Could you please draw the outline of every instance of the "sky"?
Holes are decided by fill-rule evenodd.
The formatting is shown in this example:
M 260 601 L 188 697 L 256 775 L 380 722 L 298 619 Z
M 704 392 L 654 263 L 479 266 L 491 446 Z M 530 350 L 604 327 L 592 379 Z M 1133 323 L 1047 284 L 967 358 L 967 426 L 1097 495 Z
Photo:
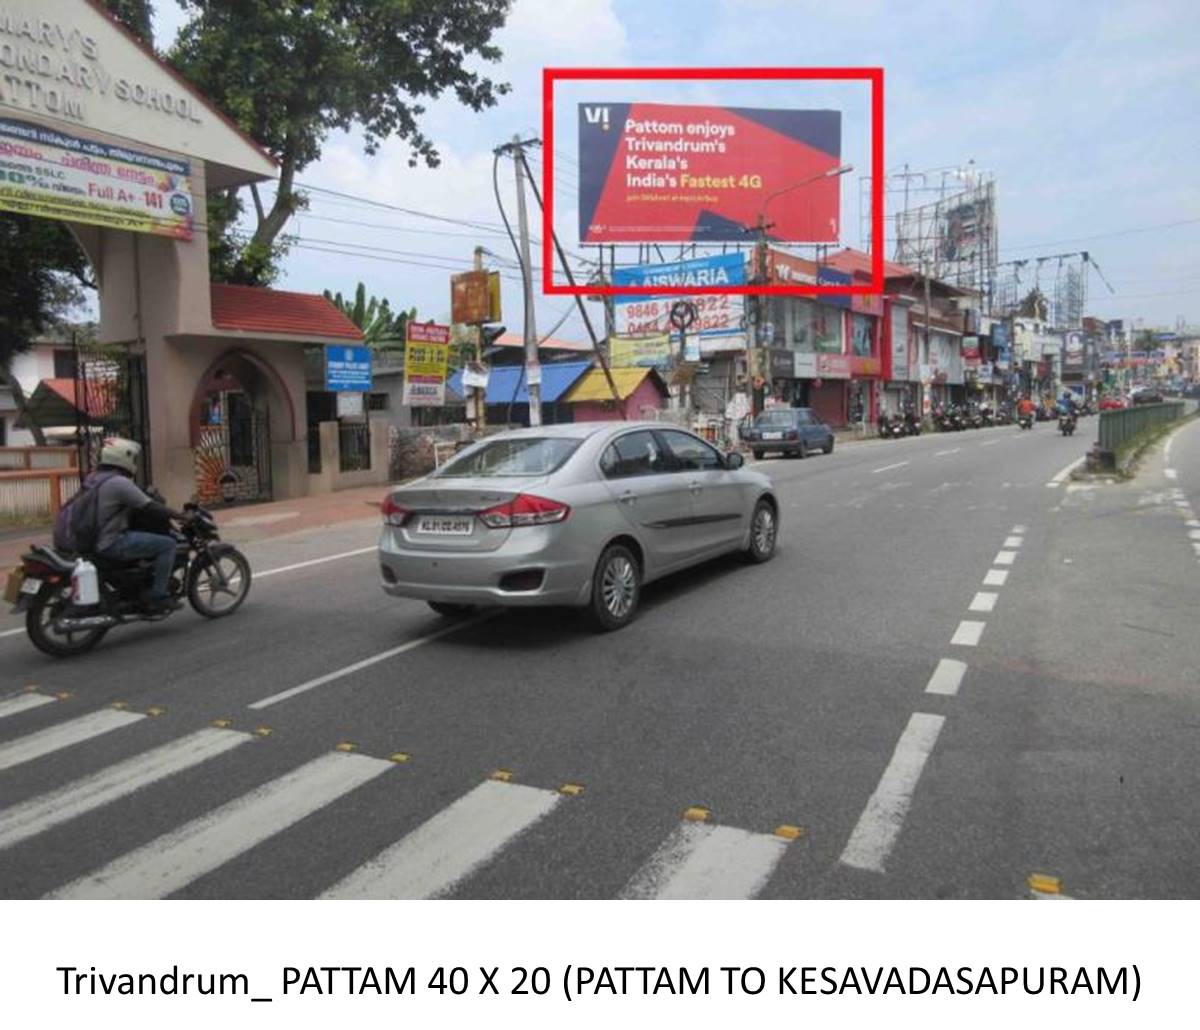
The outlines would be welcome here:
M 488 247 L 487 264 L 504 272 L 504 323 L 521 331 L 521 290 L 512 246 L 503 231 L 492 187 L 493 148 L 502 141 L 541 134 L 541 73 L 543 66 L 880 66 L 885 74 L 885 165 L 888 171 L 954 168 L 973 162 L 996 177 L 1000 261 L 1087 250 L 1115 290 L 1112 294 L 1093 271 L 1089 278 L 1089 314 L 1153 326 L 1200 325 L 1200 27 L 1193 2 L 945 2 L 858 0 L 853 6 L 780 0 L 516 0 L 506 25 L 496 38 L 504 59 L 486 71 L 513 86 L 497 107 L 475 114 L 448 97 L 430 103 L 421 123 L 443 156 L 439 169 L 410 169 L 407 147 L 393 140 L 368 157 L 356 132 L 330 136 L 319 160 L 300 173 L 300 182 L 360 198 L 475 222 L 481 229 L 428 220 L 313 191 L 310 211 L 288 226 L 300 239 L 285 261 L 280 289 L 352 292 L 359 279 L 398 309 L 415 306 L 423 319 L 448 317 L 450 267 L 468 269 L 476 243 Z M 730 104 L 767 107 L 834 107 L 843 111 L 843 155 L 856 169 L 841 179 L 843 244 L 860 246 L 860 177 L 870 167 L 866 87 L 755 87 L 732 90 L 715 82 L 656 87 L 596 84 L 562 98 Z M 556 223 L 568 251 L 585 258 L 595 251 L 578 245 L 575 209 L 578 166 L 567 102 L 556 103 Z M 585 331 L 568 297 L 539 295 L 534 304 L 539 336 L 560 325 L 556 335 L 583 340 Z M 173 0 L 158 0 L 155 42 L 165 48 L 183 18 Z M 516 216 L 512 162 L 500 168 L 500 188 L 510 220 Z

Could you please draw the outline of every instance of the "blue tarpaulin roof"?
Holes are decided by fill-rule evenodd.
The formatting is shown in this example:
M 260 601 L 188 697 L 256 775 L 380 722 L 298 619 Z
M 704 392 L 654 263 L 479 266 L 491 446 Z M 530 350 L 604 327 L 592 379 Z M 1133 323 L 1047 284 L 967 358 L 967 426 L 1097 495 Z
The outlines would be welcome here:
M 486 396 L 486 404 L 529 403 L 523 366 L 496 366 L 491 369 Z M 591 361 L 542 363 L 541 399 L 542 403 L 556 403 L 592 366 Z M 469 395 L 470 390 L 462 385 L 462 370 L 453 373 L 448 382 L 448 387 L 463 396 Z

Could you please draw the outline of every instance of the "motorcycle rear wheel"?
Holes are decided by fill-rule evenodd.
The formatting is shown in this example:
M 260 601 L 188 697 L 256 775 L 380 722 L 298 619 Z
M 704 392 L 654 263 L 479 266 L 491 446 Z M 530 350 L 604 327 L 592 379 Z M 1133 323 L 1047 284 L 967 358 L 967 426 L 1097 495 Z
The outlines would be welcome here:
M 187 597 L 192 608 L 201 616 L 212 619 L 224 617 L 236 611 L 246 599 L 251 585 L 252 574 L 248 559 L 234 548 L 223 549 L 215 555 L 215 563 L 204 557 L 198 558 L 189 573 L 187 584 Z M 228 601 L 218 602 L 218 595 L 229 597 Z
M 62 633 L 54 631 L 53 621 L 70 602 L 70 592 L 69 587 L 61 591 L 43 591 L 32 603 L 26 613 L 26 631 L 31 642 L 44 653 L 59 658 L 73 657 L 84 653 L 96 646 L 108 631 L 108 627 Z

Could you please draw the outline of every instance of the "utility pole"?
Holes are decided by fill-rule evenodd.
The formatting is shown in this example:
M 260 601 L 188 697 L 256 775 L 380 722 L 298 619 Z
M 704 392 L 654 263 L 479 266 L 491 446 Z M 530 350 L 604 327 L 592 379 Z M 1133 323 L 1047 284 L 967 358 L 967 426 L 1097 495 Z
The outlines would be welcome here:
M 473 387 L 476 418 L 476 431 L 481 432 L 486 426 L 486 389 L 481 387 Z M 482 324 L 476 324 L 475 361 L 477 365 L 482 365 L 483 359 L 483 352 L 484 332 Z M 474 249 L 474 271 L 479 272 L 483 271 L 483 254 L 484 248 L 478 244 Z
M 529 233 L 525 194 L 525 170 L 522 141 L 519 135 L 513 137 L 512 145 L 517 187 L 518 217 L 523 280 L 525 313 L 524 322 L 524 343 L 527 393 L 529 398 L 529 421 L 531 426 L 541 426 L 540 378 L 541 373 L 537 346 Z
M 751 416 L 757 416 L 761 408 L 760 399 L 763 395 L 754 385 L 753 380 L 757 374 L 766 381 L 767 362 L 763 360 L 764 353 L 761 347 L 766 322 L 770 313 L 770 298 L 763 293 L 754 294 L 756 313 L 752 340 L 748 333 L 747 367 L 747 408 Z M 770 224 L 765 221 L 765 210 L 759 214 L 756 226 L 757 236 L 755 269 L 757 282 L 762 286 L 771 282 L 767 233 Z

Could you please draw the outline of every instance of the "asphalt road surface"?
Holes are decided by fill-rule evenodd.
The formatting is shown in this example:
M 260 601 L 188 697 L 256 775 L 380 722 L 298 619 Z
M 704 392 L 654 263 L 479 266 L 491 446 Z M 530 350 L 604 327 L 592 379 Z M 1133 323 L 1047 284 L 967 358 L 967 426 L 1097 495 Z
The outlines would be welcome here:
M 162 625 L 117 629 L 86 658 L 58 662 L 36 653 L 10 617 L 0 619 L 0 884 L 4 897 L 614 897 L 1030 897 L 1029 875 L 1047 875 L 1045 894 L 1081 898 L 1197 896 L 1200 886 L 1200 672 L 1197 589 L 1200 578 L 1200 424 L 1190 423 L 1153 451 L 1132 483 L 1078 484 L 1066 477 L 1096 433 L 1093 418 L 1066 440 L 1050 424 L 864 443 L 805 460 L 766 460 L 783 508 L 778 554 L 764 567 L 724 560 L 646 588 L 640 619 L 619 634 L 596 635 L 573 612 L 529 610 L 449 624 L 418 603 L 387 599 L 377 586 L 374 519 L 269 539 L 246 547 L 258 577 L 243 610 L 211 624 L 185 610 Z

